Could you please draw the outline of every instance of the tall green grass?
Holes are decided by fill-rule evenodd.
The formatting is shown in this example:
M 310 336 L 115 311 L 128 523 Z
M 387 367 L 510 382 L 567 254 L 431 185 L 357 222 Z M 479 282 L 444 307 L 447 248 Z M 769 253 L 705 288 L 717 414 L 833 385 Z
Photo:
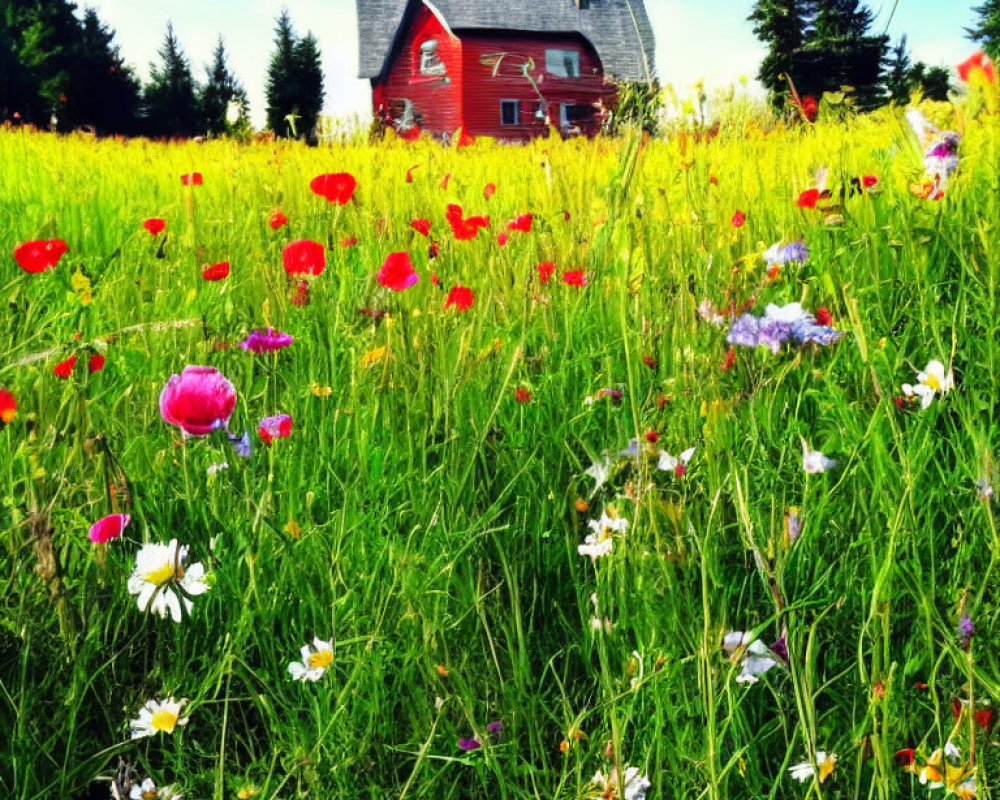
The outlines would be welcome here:
M 974 747 L 980 798 L 998 778 L 996 738 L 963 714 L 955 731 L 952 700 L 1000 700 L 996 592 L 1000 551 L 993 505 L 977 498 L 976 479 L 991 474 L 998 436 L 1000 132 L 995 119 L 964 120 L 948 107 L 938 121 L 963 127 L 962 170 L 941 204 L 913 197 L 921 155 L 894 113 L 791 129 L 742 128 L 710 140 L 538 142 L 525 148 L 350 145 L 315 151 L 288 144 L 153 144 L 0 132 L 0 384 L 18 396 L 19 413 L 0 435 L 0 794 L 17 800 L 104 797 L 119 757 L 192 798 L 305 797 L 566 799 L 591 795 L 594 771 L 635 764 L 651 777 L 655 798 L 897 797 L 934 795 L 893 762 L 899 748 Z M 158 416 L 159 389 L 188 363 L 216 365 L 240 391 L 233 427 L 253 429 L 259 417 L 285 411 L 295 418 L 294 435 L 239 461 L 221 438 L 185 441 Z M 726 332 L 698 319 L 697 304 L 750 298 L 828 307 L 845 338 L 829 350 L 739 351 L 733 370 L 722 372 Z M 144 616 L 124 587 L 140 541 L 186 542 L 215 580 L 183 624 Z M 719 646 L 728 629 L 755 631 L 768 643 L 787 630 L 790 664 L 746 688 Z M 668 452 L 699 446 L 684 479 L 619 458 L 600 492 L 584 470 L 653 429 Z M 291 306 L 280 250 L 296 237 L 329 243 L 329 264 L 304 307 Z M 834 194 L 855 175 L 878 175 L 881 193 L 846 196 L 839 226 L 794 203 L 818 167 L 829 166 Z M 454 243 L 443 217 L 449 201 L 492 217 L 494 233 L 517 213 L 535 213 L 532 234 Z M 954 363 L 958 387 L 924 412 L 896 408 L 898 389 L 932 358 Z M 189 697 L 190 723 L 170 736 L 128 741 L 128 722 L 148 698 Z M 609 557 L 592 564 L 575 550 L 606 503 L 632 523 Z M 292 683 L 285 669 L 312 636 L 335 637 L 335 665 L 318 684 Z M 9 255 L 20 241 L 59 236 L 71 249 L 53 273 L 25 275 Z M 388 252 L 409 249 L 422 281 L 400 296 L 379 288 L 374 275 Z M 307 190 L 312 176 L 339 170 L 358 177 L 357 202 L 337 212 Z M 759 253 L 776 240 L 802 237 L 812 259 L 769 283 Z M 268 323 L 297 337 L 291 349 L 264 357 L 221 347 Z M 59 381 L 51 367 L 95 341 L 108 355 L 104 371 Z M 786 769 L 820 750 L 838 753 L 838 767 L 825 783 L 794 783 Z M 117 510 L 132 514 L 128 538 L 98 550 L 86 538 L 90 523 Z M 841 461 L 832 473 L 804 475 L 799 437 Z M 477 292 L 470 312 L 443 312 L 447 289 L 459 283 Z M 429 263 L 426 241 L 408 227 L 413 217 L 431 218 L 442 255 Z M 784 511 L 801 506 L 804 528 L 793 547 L 782 546 Z M 155 215 L 168 220 L 163 254 L 139 224 Z M 82 305 L 70 282 L 78 267 L 93 281 L 94 303 Z M 961 648 L 955 626 L 962 610 L 976 623 L 970 652 Z M 203 263 L 231 260 L 229 280 L 202 282 Z M 586 269 L 590 285 L 579 291 L 558 281 L 561 269 Z M 266 226 L 270 209 L 281 206 L 292 223 L 277 233 Z M 552 284 L 540 286 L 534 266 L 549 259 L 558 265 Z M 621 389 L 624 402 L 582 402 L 604 387 Z M 200 170 L 205 186 L 182 188 L 180 174 Z M 611 633 L 592 628 L 594 594 Z M 486 746 L 464 754 L 457 739 L 475 736 Z M 389 356 L 366 366 L 364 355 L 383 346 Z M 743 229 L 729 225 L 736 209 L 748 215 Z M 376 324 L 360 308 L 392 312 Z M 484 728 L 501 718 L 499 738 Z

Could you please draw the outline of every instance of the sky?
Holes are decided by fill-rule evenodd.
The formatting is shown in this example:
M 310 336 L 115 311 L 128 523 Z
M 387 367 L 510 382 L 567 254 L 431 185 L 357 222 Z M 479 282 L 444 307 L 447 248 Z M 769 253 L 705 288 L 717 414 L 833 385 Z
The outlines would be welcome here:
M 370 115 L 370 83 L 358 79 L 358 42 L 354 0 L 79 0 L 80 5 L 91 5 L 114 30 L 123 56 L 146 80 L 150 61 L 155 61 L 167 24 L 170 20 L 199 81 L 203 81 L 217 37 L 223 35 L 233 72 L 248 91 L 254 125 L 263 126 L 265 104 L 264 91 L 267 66 L 272 47 L 274 20 L 285 6 L 300 36 L 311 30 L 317 37 L 322 51 L 326 83 L 326 113 L 338 117 Z M 656 66 L 659 77 L 682 93 L 701 78 L 709 88 L 728 86 L 744 76 L 753 77 L 764 52 L 745 19 L 752 6 L 751 0 L 644 0 L 657 39 Z M 914 58 L 930 65 L 954 66 L 975 49 L 964 36 L 964 29 L 974 23 L 973 0 L 876 0 L 868 5 L 876 14 L 875 32 L 888 32 L 894 41 L 905 32 Z

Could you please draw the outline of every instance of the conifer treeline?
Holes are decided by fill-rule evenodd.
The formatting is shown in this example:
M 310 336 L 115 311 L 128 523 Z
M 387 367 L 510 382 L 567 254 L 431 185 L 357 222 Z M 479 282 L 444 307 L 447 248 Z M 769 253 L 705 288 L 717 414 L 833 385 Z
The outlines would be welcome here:
M 198 82 L 173 28 L 169 23 L 156 62 L 150 65 L 150 79 L 144 86 L 133 69 L 124 62 L 112 31 L 92 8 L 80 10 L 74 0 L 0 0 L 0 123 L 11 121 L 64 131 L 87 127 L 102 135 L 116 134 L 174 138 L 249 131 L 249 112 L 246 92 L 230 69 L 223 40 L 220 35 L 202 83 Z M 324 94 L 321 56 L 317 40 L 310 32 L 304 39 L 296 37 L 287 10 L 278 19 L 277 37 L 268 76 L 268 123 L 277 134 L 311 136 L 322 108 Z

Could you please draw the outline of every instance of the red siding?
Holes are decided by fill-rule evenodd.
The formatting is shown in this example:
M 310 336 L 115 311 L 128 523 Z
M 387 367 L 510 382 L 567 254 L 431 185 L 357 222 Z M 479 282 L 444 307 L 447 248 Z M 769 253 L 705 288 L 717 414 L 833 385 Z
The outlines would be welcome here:
M 373 102 L 375 114 L 380 114 L 384 105 L 394 120 L 400 120 L 407 101 L 410 102 L 421 129 L 439 135 L 454 133 L 462 125 L 461 106 L 463 78 L 462 71 L 462 41 L 449 33 L 436 16 L 425 6 L 420 4 L 403 38 L 392 55 L 392 60 L 384 81 L 373 81 Z M 441 75 L 421 75 L 421 44 L 432 39 L 437 42 L 437 56 L 445 72 Z
M 587 118 L 577 123 L 581 133 L 596 134 L 600 126 L 593 104 L 607 94 L 600 60 L 591 45 L 578 35 L 537 35 L 500 32 L 467 32 L 461 32 L 464 77 L 463 112 L 466 129 L 474 135 L 486 135 L 505 140 L 526 140 L 547 132 L 546 122 L 535 117 L 539 104 L 539 91 L 547 104 L 551 123 L 558 127 L 560 123 L 560 104 L 586 107 Z M 572 50 L 579 53 L 580 78 L 555 77 L 546 73 L 546 49 Z M 501 100 L 518 100 L 522 102 L 520 126 L 501 125 Z M 524 67 L 528 59 L 533 60 L 533 69 L 527 70 L 538 85 L 538 93 L 526 78 Z M 494 77 L 493 72 L 498 54 L 504 54 Z

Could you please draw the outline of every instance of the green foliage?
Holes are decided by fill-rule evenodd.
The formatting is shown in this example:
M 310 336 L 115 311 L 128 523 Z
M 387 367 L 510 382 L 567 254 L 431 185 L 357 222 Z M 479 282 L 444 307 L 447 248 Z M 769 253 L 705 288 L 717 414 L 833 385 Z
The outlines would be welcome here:
M 912 69 L 910 77 L 911 90 L 919 89 L 926 99 L 938 101 L 947 101 L 949 92 L 951 88 L 951 73 L 947 68 L 939 66 L 929 67 L 922 62 L 916 62 Z
M 616 135 L 631 129 L 638 130 L 649 135 L 655 135 L 659 132 L 660 116 L 664 108 L 663 91 L 658 78 L 650 82 L 641 81 L 637 82 L 619 81 L 615 86 L 617 91 L 613 107 L 608 109 L 608 118 L 604 127 L 607 134 Z
M 203 132 L 202 121 L 196 97 L 197 88 L 191 72 L 190 65 L 173 30 L 172 24 L 168 23 L 163 43 L 158 53 L 161 62 L 150 65 L 150 82 L 144 87 L 145 125 L 148 135 L 166 137 L 189 137 Z
M 984 4 L 973 9 L 978 17 L 975 25 L 967 30 L 968 38 L 980 45 L 987 54 L 996 62 L 1000 62 L 1000 0 L 985 0 Z
M 912 67 L 907 46 L 907 38 L 905 33 L 891 50 L 887 64 L 886 79 L 886 88 L 889 101 L 901 104 L 909 103 L 913 80 L 911 75 Z
M 758 78 L 768 92 L 773 104 L 779 107 L 784 106 L 784 99 L 788 86 L 786 76 L 792 75 L 794 58 L 805 42 L 806 4 L 803 0 L 757 0 L 748 19 L 754 24 L 754 35 L 769 48 L 758 70 Z

